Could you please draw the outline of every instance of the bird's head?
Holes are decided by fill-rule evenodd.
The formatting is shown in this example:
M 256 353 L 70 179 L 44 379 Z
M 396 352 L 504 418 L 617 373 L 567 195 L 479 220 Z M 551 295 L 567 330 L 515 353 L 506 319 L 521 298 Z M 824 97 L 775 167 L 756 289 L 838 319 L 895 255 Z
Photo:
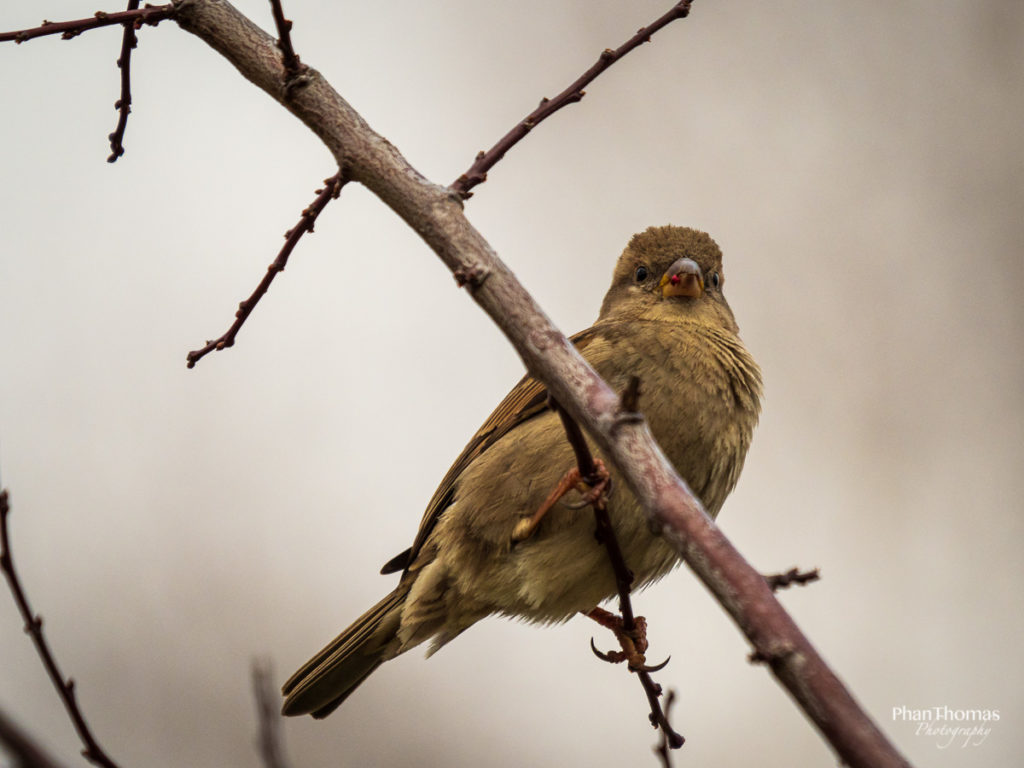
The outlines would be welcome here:
M 721 250 L 707 233 L 688 228 L 670 225 L 650 228 L 633 236 L 617 263 L 611 286 L 604 299 L 600 315 L 601 320 L 613 319 L 686 320 L 710 323 L 736 332 L 735 320 L 722 292 L 724 281 Z

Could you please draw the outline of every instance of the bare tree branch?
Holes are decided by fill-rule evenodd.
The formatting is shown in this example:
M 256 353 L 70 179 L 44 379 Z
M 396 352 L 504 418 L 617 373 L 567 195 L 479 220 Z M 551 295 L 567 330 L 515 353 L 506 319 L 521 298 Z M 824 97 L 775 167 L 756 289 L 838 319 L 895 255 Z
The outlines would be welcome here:
M 670 751 L 671 747 L 667 733 L 663 732 L 661 742 L 654 750 L 658 756 L 663 768 L 671 768 L 672 760 Z M 669 690 L 667 694 L 664 707 L 665 714 L 667 718 L 675 701 L 675 691 Z
M 265 768 L 288 768 L 288 761 L 285 759 L 281 726 L 282 716 L 280 712 L 278 687 L 274 683 L 273 667 L 269 660 L 254 660 L 251 670 L 254 697 L 256 702 L 258 726 L 257 746 Z
M 592 436 L 605 456 L 615 465 L 657 527 L 723 605 L 752 644 L 769 662 L 772 670 L 847 764 L 858 767 L 885 768 L 908 765 L 847 691 L 776 600 L 763 577 L 745 561 L 708 516 L 658 448 L 645 424 L 622 420 L 616 396 L 557 329 L 464 216 L 458 192 L 429 182 L 405 160 L 394 146 L 372 130 L 363 119 L 315 70 L 307 69 L 308 84 L 289 99 L 286 106 L 321 138 L 353 180 L 365 184 L 408 223 L 456 275 L 473 276 L 464 283 L 472 296 L 510 339 L 531 373 L 547 385 L 554 397 Z M 175 0 L 176 21 L 222 54 L 249 80 L 283 103 L 282 84 L 287 76 L 274 40 L 224 0 Z
M 487 152 L 480 152 L 471 168 L 450 186 L 464 199 L 471 197 L 470 189 L 486 180 L 486 172 L 502 159 L 508 150 L 526 136 L 531 129 L 563 107 L 582 99 L 585 93 L 582 89 L 613 64 L 639 45 L 650 40 L 650 36 L 674 20 L 688 15 L 692 0 L 682 0 L 648 26 L 642 28 L 625 43 L 614 51 L 606 49 L 595 64 L 552 100 L 543 99 L 541 105 L 510 131 Z M 187 354 L 187 365 L 190 369 L 209 352 L 232 346 L 238 332 L 278 271 L 282 271 L 288 255 L 305 230 L 295 228 L 288 233 L 289 242 L 269 268 L 267 275 L 250 298 L 240 304 L 235 323 L 224 335 Z M 287 101 L 299 83 L 297 78 L 302 68 L 299 58 L 294 52 L 290 37 L 292 22 L 285 18 L 280 0 L 270 0 L 273 16 L 278 34 L 277 46 L 280 50 L 285 73 L 284 92 Z M 312 231 L 312 223 L 323 208 L 319 199 L 302 214 L 313 211 L 308 231 Z M 455 270 L 455 278 L 461 286 L 473 277 L 461 270 Z M 290 235 L 298 232 L 294 242 Z
M 236 319 L 227 332 L 217 339 L 209 341 L 202 349 L 190 351 L 187 356 L 187 368 L 193 368 L 197 362 L 211 351 L 219 351 L 232 346 L 239 331 L 278 273 L 284 270 L 291 253 L 305 232 L 313 232 L 316 219 L 332 199 L 336 199 L 347 180 L 342 169 L 336 175 L 324 180 L 324 188 L 317 190 L 317 197 L 311 205 L 303 210 L 298 224 L 285 234 L 286 241 L 275 260 L 270 264 L 264 277 L 247 300 L 241 302 L 236 313 Z M 290 37 L 292 21 L 285 19 L 280 0 L 271 0 L 272 12 L 279 35 L 277 46 L 280 50 L 285 76 L 283 93 L 285 100 L 289 99 L 299 83 L 298 76 L 301 70 L 300 60 L 293 50 Z
M 815 568 L 810 571 L 801 572 L 798 568 L 794 567 L 783 573 L 769 575 L 765 577 L 769 587 L 774 592 L 794 585 L 804 586 L 820 579 L 820 572 L 818 568 Z
M 615 50 L 605 49 L 600 55 L 597 62 L 553 99 L 543 98 L 538 106 L 486 152 L 479 152 L 470 168 L 450 185 L 464 200 L 472 196 L 470 189 L 486 181 L 488 171 L 514 146 L 542 121 L 564 107 L 582 100 L 585 94 L 584 88 L 604 71 L 635 48 L 650 40 L 653 34 L 674 20 L 686 17 L 689 13 L 692 0 L 683 0 L 674 5 L 671 9 L 649 25 L 640 29 L 636 34 Z
M 12 768 L 64 768 L 48 755 L 37 742 L 8 717 L 4 711 L 0 709 L 0 746 L 5 747 L 13 761 Z
M 140 22 L 136 19 L 129 23 L 125 22 L 123 35 L 121 52 L 116 64 L 121 72 L 121 92 L 120 97 L 115 103 L 115 107 L 119 112 L 119 118 L 115 131 L 108 136 L 110 143 L 111 153 L 106 162 L 113 163 L 124 153 L 123 140 L 129 115 L 131 111 L 130 71 L 131 53 L 137 44 L 136 25 Z M 129 0 L 127 10 L 133 11 L 138 9 L 141 0 Z
M 289 79 L 293 78 L 298 72 L 300 68 L 300 61 L 292 46 L 290 35 L 290 31 L 292 27 L 292 22 L 284 17 L 283 9 L 280 0 L 270 0 L 273 16 L 278 33 L 278 46 L 281 51 L 283 64 Z
M 256 305 L 267 291 L 277 274 L 284 271 L 291 253 L 305 232 L 313 232 L 316 219 L 331 200 L 337 198 L 346 181 L 341 170 L 335 176 L 325 179 L 323 188 L 317 190 L 317 196 L 313 203 L 303 210 L 298 223 L 285 233 L 286 242 L 275 259 L 268 267 L 265 275 L 249 297 L 240 303 L 235 316 L 235 320 L 227 331 L 217 339 L 208 341 L 204 347 L 187 353 L 187 368 L 193 368 L 197 362 L 212 351 L 218 351 L 233 346 L 237 334 L 252 312 Z
M 63 703 L 84 746 L 83 755 L 89 762 L 104 768 L 118 768 L 99 745 L 86 722 L 77 702 L 74 680 L 64 677 L 50 649 L 42 629 L 43 623 L 41 616 L 34 614 L 15 570 L 9 542 L 8 521 L 10 511 L 8 491 L 4 489 L 0 494 L 0 565 L 25 624 L 25 631 L 30 635 L 45 668 Z
M 313 69 L 303 71 L 304 88 L 289 90 L 288 74 L 275 41 L 224 0 L 174 0 L 173 6 L 110 15 L 2 35 L 0 40 L 24 40 L 61 31 L 68 37 L 94 27 L 120 23 L 146 13 L 145 24 L 173 15 L 183 28 L 204 40 L 233 64 L 242 75 L 280 101 L 324 141 L 341 168 L 380 197 L 423 238 L 512 342 L 530 372 L 546 385 L 553 396 L 590 435 L 626 481 L 649 516 L 733 618 L 752 645 L 848 765 L 881 768 L 908 765 L 848 693 L 774 597 L 765 579 L 742 558 L 711 520 L 659 450 L 644 423 L 622 417 L 616 396 L 548 319 L 463 214 L 460 190 L 439 186 L 422 177 L 387 140 L 374 132 L 354 109 Z M 76 711 L 72 685 L 64 682 L 50 656 L 51 674 L 74 718 Z M 39 622 L 24 604 L 30 631 L 42 646 Z
M 151 6 L 140 9 L 111 13 L 98 11 L 93 17 L 65 22 L 52 22 L 44 20 L 40 26 L 28 29 L 0 33 L 0 42 L 13 41 L 19 44 L 33 38 L 61 33 L 62 39 L 70 39 L 86 31 L 100 27 L 129 23 L 155 25 L 164 20 L 173 17 L 175 11 L 172 4 Z
M 634 615 L 631 602 L 631 589 L 633 577 L 619 545 L 607 507 L 607 474 L 604 483 L 591 501 L 596 523 L 595 537 L 605 546 L 615 575 L 619 601 L 620 627 L 606 625 L 619 635 L 620 631 L 628 636 L 646 632 L 646 622 Z M 661 730 L 666 744 L 673 749 L 681 747 L 685 741 L 684 737 L 673 729 L 659 700 L 663 689 L 652 678 L 642 658 L 647 644 L 645 637 L 636 663 L 632 657 L 637 649 L 627 652 L 625 640 L 623 655 L 602 654 L 591 644 L 596 656 L 606 661 L 628 660 L 630 671 L 636 673 L 644 690 L 651 710 L 649 718 L 653 726 Z M 598 466 L 577 423 L 554 399 L 548 402 L 558 413 L 577 460 L 578 470 L 583 482 L 593 488 L 602 482 Z M 635 376 L 627 389 L 630 412 L 635 414 L 637 385 Z M 592 613 L 591 617 L 602 621 Z

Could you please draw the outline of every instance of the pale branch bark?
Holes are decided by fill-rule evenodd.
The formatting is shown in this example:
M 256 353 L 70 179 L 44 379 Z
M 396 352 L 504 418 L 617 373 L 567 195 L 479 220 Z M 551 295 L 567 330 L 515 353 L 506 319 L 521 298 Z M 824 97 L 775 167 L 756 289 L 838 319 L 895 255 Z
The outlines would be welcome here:
M 657 447 L 646 424 L 624 418 L 616 394 L 590 367 L 546 316 L 463 214 L 458 193 L 426 180 L 313 69 L 304 70 L 305 87 L 286 90 L 286 74 L 275 40 L 223 0 L 175 0 L 176 21 L 227 58 L 241 74 L 283 104 L 322 139 L 351 179 L 364 184 L 405 220 L 437 254 L 513 344 L 529 371 L 543 382 L 561 405 L 589 432 L 605 456 L 618 469 L 656 525 L 725 608 L 775 674 L 846 763 L 856 767 L 885 768 L 908 765 L 843 686 L 775 598 L 762 575 L 750 566 L 718 529 Z

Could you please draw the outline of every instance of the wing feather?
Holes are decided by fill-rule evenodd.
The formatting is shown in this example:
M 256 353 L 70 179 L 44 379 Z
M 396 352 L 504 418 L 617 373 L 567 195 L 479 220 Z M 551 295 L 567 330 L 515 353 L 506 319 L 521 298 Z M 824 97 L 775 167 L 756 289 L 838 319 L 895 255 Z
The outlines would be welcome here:
M 469 465 L 492 445 L 520 425 L 547 410 L 547 390 L 543 383 L 526 374 L 501 402 L 476 433 L 445 475 L 427 506 L 412 546 L 392 559 L 382 568 L 381 573 L 386 574 L 408 569 L 415 561 L 440 517 L 454 499 L 458 480 Z M 595 329 L 591 328 L 569 338 L 581 353 L 596 336 Z

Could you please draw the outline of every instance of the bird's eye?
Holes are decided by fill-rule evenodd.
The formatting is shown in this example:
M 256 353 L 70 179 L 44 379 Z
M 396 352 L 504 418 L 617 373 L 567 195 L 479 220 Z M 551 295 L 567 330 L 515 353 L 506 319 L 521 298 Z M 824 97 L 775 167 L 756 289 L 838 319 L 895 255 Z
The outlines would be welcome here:
M 721 280 L 718 272 L 714 272 L 711 277 L 711 283 L 714 288 L 718 288 Z
M 637 283 L 643 282 L 647 279 L 649 272 L 646 266 L 641 265 L 637 267 L 634 276 Z

